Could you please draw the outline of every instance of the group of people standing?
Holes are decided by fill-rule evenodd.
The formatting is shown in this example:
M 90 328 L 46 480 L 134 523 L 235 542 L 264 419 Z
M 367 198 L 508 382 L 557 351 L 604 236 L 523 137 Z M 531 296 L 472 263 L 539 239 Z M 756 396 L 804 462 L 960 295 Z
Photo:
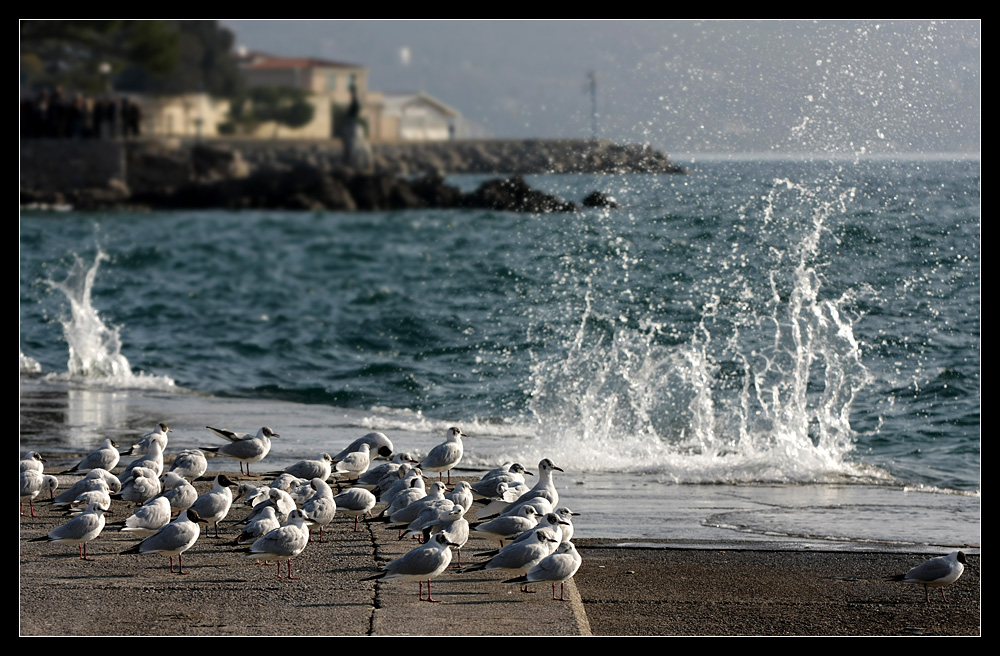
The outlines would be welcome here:
M 95 98 L 78 93 L 68 96 L 58 87 L 52 90 L 45 89 L 30 97 L 21 98 L 21 138 L 98 139 L 134 138 L 140 136 L 141 111 L 139 105 L 126 96 L 116 100 L 111 97 Z

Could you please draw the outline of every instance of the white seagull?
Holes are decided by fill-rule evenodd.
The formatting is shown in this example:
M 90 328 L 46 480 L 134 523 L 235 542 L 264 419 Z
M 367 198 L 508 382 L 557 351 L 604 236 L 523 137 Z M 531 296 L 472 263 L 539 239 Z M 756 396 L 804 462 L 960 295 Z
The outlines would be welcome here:
M 439 575 L 447 569 L 451 561 L 452 556 L 450 547 L 454 544 L 442 533 L 437 533 L 431 541 L 414 549 L 384 566 L 381 573 L 361 580 L 378 580 L 389 581 L 393 580 L 410 581 L 416 580 L 420 582 L 419 593 L 419 600 L 437 602 L 431 598 L 430 580 Z M 423 580 L 427 581 L 428 593 L 426 600 L 422 595 Z
M 251 543 L 271 531 L 280 527 L 280 522 L 278 521 L 274 507 L 270 506 L 265 508 L 259 517 L 255 520 L 250 522 L 243 531 L 237 538 L 235 542 L 240 545 Z
M 439 481 L 443 472 L 448 471 L 448 482 L 450 486 L 450 471 L 459 464 L 463 455 L 463 448 L 462 437 L 468 437 L 459 428 L 453 427 L 447 430 L 445 442 L 434 447 L 418 465 L 420 469 L 439 473 Z
M 550 503 L 550 508 L 547 512 L 558 503 L 559 496 L 553 481 L 553 471 L 563 471 L 562 469 L 554 465 L 550 459 L 544 458 L 538 464 L 539 479 L 533 488 L 522 495 L 502 512 L 501 515 L 507 515 L 515 513 L 519 508 L 532 502 L 537 499 L 542 499 Z
M 243 474 L 243 463 L 247 464 L 247 475 L 250 475 L 248 464 L 261 461 L 268 453 L 271 447 L 270 439 L 281 436 L 266 426 L 262 427 L 255 436 L 251 437 L 247 434 L 239 434 L 226 429 L 218 429 L 206 426 L 213 433 L 231 442 L 220 447 L 202 447 L 207 451 L 234 458 L 240 461 L 240 469 Z
M 71 504 L 80 494 L 100 488 L 101 483 L 98 481 L 103 481 L 111 491 L 121 491 L 121 485 L 117 478 L 105 470 L 101 469 L 93 469 L 84 478 L 80 480 L 67 490 L 55 496 L 52 503 L 57 506 L 62 506 Z
M 269 532 L 254 542 L 246 551 L 246 557 L 272 559 L 279 561 L 278 566 L 278 578 L 282 578 L 280 571 L 280 560 L 284 557 L 287 561 L 287 579 L 296 580 L 300 577 L 293 577 L 291 573 L 291 558 L 296 557 L 305 549 L 309 541 L 309 531 L 305 524 L 309 520 L 301 509 L 295 509 L 289 515 L 287 524 Z
M 522 533 L 535 527 L 538 523 L 537 514 L 532 506 L 523 506 L 514 515 L 505 515 L 488 521 L 471 524 L 470 529 L 470 535 L 498 541 L 503 548 L 503 541 L 515 538 Z
M 173 470 L 160 477 L 162 491 L 159 496 L 168 500 L 172 512 L 181 512 L 191 507 L 199 496 L 197 491 L 186 478 Z
M 94 560 L 87 557 L 86 550 L 87 543 L 97 538 L 105 526 L 105 515 L 97 503 L 90 503 L 84 512 L 76 516 L 65 524 L 52 530 L 47 536 L 32 539 L 31 542 L 52 542 L 70 544 L 77 544 L 81 560 Z
M 49 489 L 50 498 L 54 497 L 54 493 L 58 486 L 58 479 L 56 476 L 43 474 L 35 470 L 29 470 L 31 469 L 20 472 L 20 499 L 21 505 L 20 512 L 21 516 L 26 516 L 23 512 L 23 503 L 25 500 L 29 501 L 30 516 L 36 518 L 40 517 L 33 512 L 33 500 L 39 496 L 43 489 Z
M 341 452 L 332 457 L 335 462 L 341 460 L 351 453 L 359 451 L 361 444 L 367 444 L 372 452 L 379 456 L 388 458 L 392 456 L 393 446 L 391 441 L 382 432 L 371 432 L 356 440 Z
M 28 451 L 23 454 L 19 464 L 19 471 L 22 472 L 28 470 L 30 470 L 42 473 L 44 469 L 44 459 L 40 453 L 33 451 Z
M 554 553 L 544 558 L 524 575 L 503 581 L 507 583 L 528 583 L 548 581 L 552 583 L 552 600 L 566 601 L 564 597 L 564 582 L 574 576 L 581 564 L 581 558 L 572 542 L 562 542 Z M 560 583 L 560 598 L 556 598 L 554 593 L 556 581 Z
M 214 524 L 216 534 L 218 538 L 218 525 L 227 515 L 232 505 L 233 497 L 231 488 L 236 486 L 224 474 L 216 475 L 212 490 L 200 496 L 191 507 L 199 517 L 204 519 L 206 524 Z
M 501 550 L 489 561 L 464 568 L 462 572 L 489 570 L 499 570 L 508 571 L 518 574 L 525 574 L 551 554 L 553 549 L 558 541 L 555 532 L 550 528 L 544 528 L 530 533 L 531 539 L 511 544 Z M 523 592 L 529 592 L 526 585 L 520 587 Z
M 163 451 L 167 449 L 168 437 L 166 434 L 173 431 L 164 423 L 159 423 L 154 430 L 146 434 L 130 447 L 128 451 L 123 453 L 123 455 L 132 455 L 142 452 L 146 452 L 152 442 L 158 443 Z
M 182 553 L 194 545 L 200 535 L 200 528 L 199 523 L 207 523 L 192 508 L 184 512 L 174 521 L 166 525 L 154 534 L 128 550 L 121 552 L 121 554 L 162 553 L 170 557 L 170 573 L 186 574 L 183 570 Z M 173 564 L 173 555 L 178 555 L 178 571 L 174 573 Z
M 89 454 L 74 467 L 61 473 L 66 474 L 77 472 L 81 472 L 85 473 L 97 468 L 103 469 L 109 471 L 116 467 L 120 459 L 120 454 L 118 450 L 118 444 L 110 439 L 105 439 L 100 447 Z
M 324 452 L 319 454 L 316 460 L 303 460 L 287 467 L 283 471 L 297 478 L 309 480 L 315 478 L 319 478 L 325 481 L 330 477 L 333 465 L 333 458 L 329 454 Z
M 207 460 L 203 452 L 197 449 L 187 449 L 180 453 L 175 459 L 169 471 L 176 473 L 188 480 L 193 481 L 201 477 L 207 470 Z
M 336 462 L 334 472 L 338 474 L 355 474 L 359 476 L 367 471 L 370 463 L 370 448 L 368 444 L 364 443 L 360 445 L 358 451 L 347 454 L 345 457 Z
M 375 496 L 370 492 L 362 488 L 355 487 L 344 491 L 334 497 L 337 509 L 344 513 L 355 518 L 355 526 L 354 531 L 358 533 L 358 522 L 360 518 L 366 514 L 370 514 L 377 502 Z
M 332 490 L 325 480 L 319 477 L 311 479 L 310 486 L 316 492 L 302 505 L 302 511 L 306 514 L 310 527 L 318 525 L 320 533 L 319 541 L 323 543 L 323 528 L 331 523 L 336 513 L 337 507 Z
M 113 498 L 132 502 L 141 505 L 161 492 L 161 488 L 158 476 L 153 470 L 143 467 L 136 467 L 131 472 L 130 476 L 123 480 L 121 491 L 113 496 Z
M 955 551 L 947 555 L 933 558 L 911 569 L 905 574 L 894 576 L 891 580 L 923 585 L 925 590 L 925 602 L 929 602 L 928 587 L 936 587 L 940 588 L 942 599 L 947 602 L 946 596 L 943 588 L 957 581 L 964 571 L 964 566 L 967 562 L 965 554 L 961 551 Z
M 163 454 L 164 450 L 159 441 L 154 440 L 149 443 L 147 450 L 144 455 L 132 461 L 118 476 L 119 481 L 124 485 L 126 481 L 131 475 L 136 468 L 145 468 L 154 471 L 154 477 L 158 478 L 163 473 L 164 463 Z
M 144 538 L 151 536 L 168 524 L 171 518 L 171 510 L 170 503 L 165 497 L 157 497 L 136 509 L 133 515 L 126 519 L 121 532 L 131 533 Z

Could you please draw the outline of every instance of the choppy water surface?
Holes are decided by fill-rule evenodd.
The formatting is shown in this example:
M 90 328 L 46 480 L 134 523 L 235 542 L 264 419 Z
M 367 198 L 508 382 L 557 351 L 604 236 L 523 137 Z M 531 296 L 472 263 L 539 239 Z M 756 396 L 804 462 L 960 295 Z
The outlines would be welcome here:
M 256 409 L 286 401 L 310 406 L 303 416 L 349 416 L 344 432 L 369 426 L 432 443 L 453 423 L 484 440 L 467 445 L 468 465 L 492 466 L 507 456 L 531 463 L 546 455 L 579 475 L 630 473 L 658 483 L 800 484 L 906 486 L 976 494 L 980 487 L 980 166 L 978 161 L 693 162 L 688 176 L 535 176 L 528 183 L 573 201 L 598 188 L 616 198 L 622 209 L 546 215 L 444 210 L 370 213 L 216 212 L 21 215 L 20 341 L 22 388 L 44 396 L 47 390 L 137 390 L 182 400 L 197 394 L 254 401 Z M 109 417 L 54 433 L 33 400 L 22 411 L 22 443 L 46 439 L 52 448 L 80 448 L 104 430 L 145 430 L 147 417 Z M 296 445 L 311 455 L 326 448 L 322 430 L 304 427 Z M 220 420 L 247 431 L 240 416 Z

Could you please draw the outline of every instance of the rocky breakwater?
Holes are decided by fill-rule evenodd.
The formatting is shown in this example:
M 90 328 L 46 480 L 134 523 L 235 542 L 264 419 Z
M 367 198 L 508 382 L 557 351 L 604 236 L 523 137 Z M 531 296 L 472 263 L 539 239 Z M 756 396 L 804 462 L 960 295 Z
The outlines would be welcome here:
M 536 213 L 574 211 L 577 205 L 529 188 L 520 173 L 595 170 L 597 152 L 605 154 L 599 159 L 616 170 L 666 172 L 666 157 L 647 148 L 618 147 L 600 142 L 481 142 L 386 146 L 378 148 L 373 171 L 358 171 L 342 165 L 342 152 L 328 142 L 308 143 L 217 143 L 186 146 L 170 141 L 124 142 L 123 180 L 114 178 L 107 185 L 78 188 L 22 187 L 21 204 L 70 205 L 80 210 L 122 207 L 158 209 L 268 209 L 370 211 L 418 208 L 479 208 Z M 445 172 L 508 173 L 506 177 L 487 181 L 470 194 L 444 182 Z M 584 206 L 613 206 L 612 202 L 595 202 L 589 197 Z M 533 143 L 544 148 L 516 149 L 516 143 Z M 443 153 L 451 153 L 447 162 L 440 159 Z M 596 150 L 588 149 L 588 144 L 602 145 Z
M 373 146 L 376 168 L 402 175 L 411 175 L 427 173 L 514 174 L 555 173 L 684 173 L 683 169 L 670 161 L 665 155 L 647 145 L 619 144 L 606 140 L 484 140 L 480 141 L 456 141 L 403 144 L 381 144 Z

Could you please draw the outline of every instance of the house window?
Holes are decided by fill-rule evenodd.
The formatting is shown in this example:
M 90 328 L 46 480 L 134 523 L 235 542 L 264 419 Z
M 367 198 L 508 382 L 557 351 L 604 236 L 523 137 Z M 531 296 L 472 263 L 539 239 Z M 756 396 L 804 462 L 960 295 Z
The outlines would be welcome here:
M 356 87 L 357 81 L 357 77 L 356 73 L 350 73 L 348 77 L 349 81 L 348 88 L 352 87 Z
M 334 91 L 336 88 L 336 73 L 328 72 L 326 75 L 326 91 Z

